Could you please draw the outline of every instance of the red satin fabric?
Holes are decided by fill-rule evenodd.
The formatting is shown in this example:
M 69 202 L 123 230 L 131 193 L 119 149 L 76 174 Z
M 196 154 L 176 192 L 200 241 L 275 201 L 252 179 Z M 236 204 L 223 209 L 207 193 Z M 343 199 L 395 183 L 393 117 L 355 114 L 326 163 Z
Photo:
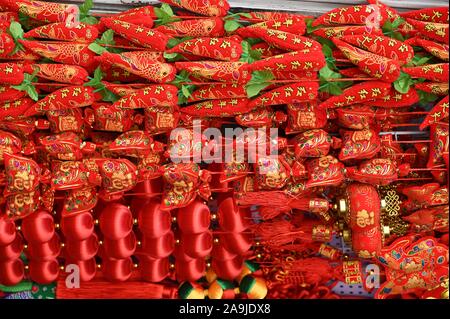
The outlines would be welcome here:
M 148 256 L 139 256 L 140 265 L 139 263 L 141 274 L 142 279 L 149 282 L 159 282 L 165 279 L 169 274 L 169 258 L 154 259 Z
M 49 260 L 41 261 L 33 260 L 29 261 L 29 274 L 32 280 L 40 284 L 49 284 L 53 282 L 58 278 L 59 272 L 59 265 L 57 259 L 53 259 Z
M 87 212 L 75 215 L 68 216 L 61 218 L 61 228 L 66 238 L 70 240 L 84 240 L 88 238 L 93 233 L 94 229 L 94 220 L 91 213 Z
M 252 245 L 252 240 L 248 234 L 238 233 L 225 233 L 220 235 L 220 244 L 224 246 L 229 252 L 234 253 L 238 255 L 242 255 L 250 249 Z
M 4 262 L 0 262 L 0 284 L 8 286 L 12 286 L 17 284 L 23 279 L 24 275 L 24 265 L 21 259 L 16 259 L 10 260 Z
M 0 246 L 0 262 L 4 262 L 10 260 L 18 259 L 20 256 L 22 252 L 23 248 L 23 242 L 21 236 L 17 235 L 13 241 L 9 244 Z
M 167 234 L 170 231 L 172 223 L 171 220 L 171 215 L 169 211 L 164 211 L 160 210 L 160 202 L 155 200 L 150 200 L 145 202 L 141 208 L 138 213 L 138 222 L 139 228 L 144 235 L 149 238 L 154 237 L 160 237 Z
M 175 265 L 176 277 L 179 282 L 188 281 L 195 281 L 201 278 L 205 271 L 206 265 L 204 257 L 198 259 L 194 259 L 188 262 L 176 260 Z
M 130 257 L 122 259 L 104 259 L 102 265 L 102 273 L 106 279 L 114 282 L 117 281 L 126 281 L 131 277 L 133 265 Z
M 150 238 L 144 237 L 142 240 L 142 252 L 148 255 L 153 258 L 158 259 L 167 257 L 173 252 L 175 243 L 174 235 L 172 231 L 171 231 L 166 234 L 160 237 L 154 238 Z
M 200 201 L 196 200 L 187 206 L 178 210 L 177 217 L 177 222 L 180 229 L 184 234 L 197 234 L 202 233 L 208 230 L 210 223 L 210 212 L 209 207 Z
M 9 244 L 15 239 L 16 233 L 16 228 L 14 223 L 11 219 L 7 219 L 6 216 L 1 216 L 0 219 L 0 245 L 5 245 Z
M 22 224 L 22 232 L 25 238 L 29 242 L 46 242 L 50 240 L 53 236 L 55 232 L 53 216 L 46 211 L 42 210 L 34 213 L 30 215 L 23 219 Z
M 133 218 L 132 214 L 130 210 L 127 206 L 117 203 L 111 203 L 105 207 L 102 211 L 100 215 L 100 228 L 102 232 L 105 237 L 111 240 L 117 240 L 123 238 L 127 236 L 131 233 L 133 225 Z
M 48 242 L 40 243 L 42 242 L 29 242 L 28 245 L 27 255 L 31 260 L 40 261 L 51 260 L 57 257 L 61 251 L 61 247 L 59 237 L 55 234 Z
M 97 236 L 94 232 L 90 237 L 84 240 L 80 241 L 68 241 L 65 245 L 65 255 L 73 259 L 82 261 L 92 259 L 97 254 L 99 246 Z
M 117 240 L 104 239 L 104 251 L 106 255 L 111 258 L 122 259 L 130 257 L 135 252 L 137 241 L 136 243 L 136 238 L 133 232 L 125 237 Z
M 181 241 L 180 244 L 176 244 L 173 251 L 172 256 L 176 258 L 176 260 L 189 262 L 190 261 L 191 261 L 196 258 L 194 258 L 186 254 L 185 250 L 184 252 L 184 248 L 181 244 Z
M 233 280 L 238 277 L 241 273 L 243 265 L 243 258 L 239 256 L 235 256 L 237 257 L 227 260 L 223 261 L 213 259 L 212 264 L 212 266 L 215 272 L 219 278 L 227 280 Z
M 222 261 L 229 260 L 235 258 L 237 255 L 228 251 L 223 245 L 215 245 L 212 251 L 212 253 L 211 257 L 214 259 Z
M 181 246 L 183 251 L 189 256 L 193 258 L 204 258 L 209 255 L 213 247 L 213 237 L 210 231 L 197 234 L 181 234 Z
M 249 225 L 249 209 L 243 208 L 238 207 L 232 197 L 228 197 L 219 204 L 218 210 L 218 218 L 220 226 L 223 231 L 230 232 L 241 232 L 247 229 Z

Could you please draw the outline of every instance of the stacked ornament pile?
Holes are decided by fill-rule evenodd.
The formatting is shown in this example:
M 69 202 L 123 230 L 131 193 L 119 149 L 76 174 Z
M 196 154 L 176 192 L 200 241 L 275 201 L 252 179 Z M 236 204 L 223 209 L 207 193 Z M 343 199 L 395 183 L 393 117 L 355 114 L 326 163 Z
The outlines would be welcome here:
M 317 18 L 282 12 L 231 12 L 226 0 L 163 0 L 161 5 L 137 7 L 111 16 L 90 14 L 91 0 L 79 6 L 28 0 L 0 0 L 0 251 L 0 290 L 9 291 L 27 279 L 44 286 L 56 282 L 56 298 L 341 298 L 331 290 L 336 283 L 362 284 L 378 298 L 448 298 L 448 147 L 449 7 L 432 8 L 400 13 L 378 1 L 369 0 L 367 4 L 337 8 Z M 345 254 L 329 242 L 340 237 L 353 251 Z M 232 137 L 212 135 L 231 128 L 242 129 Z

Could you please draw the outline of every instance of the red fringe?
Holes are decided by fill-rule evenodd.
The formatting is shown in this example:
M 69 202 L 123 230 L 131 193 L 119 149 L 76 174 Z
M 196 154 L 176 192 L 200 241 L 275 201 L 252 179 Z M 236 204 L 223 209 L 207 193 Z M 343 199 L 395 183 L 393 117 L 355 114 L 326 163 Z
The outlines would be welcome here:
M 59 299 L 159 299 L 163 298 L 168 299 L 173 299 L 177 298 L 177 288 L 164 285 L 138 281 L 116 282 L 112 282 L 95 278 L 88 282 L 84 282 L 80 284 L 80 288 L 66 288 L 65 278 L 61 276 L 57 283 L 56 292 L 56 298 Z

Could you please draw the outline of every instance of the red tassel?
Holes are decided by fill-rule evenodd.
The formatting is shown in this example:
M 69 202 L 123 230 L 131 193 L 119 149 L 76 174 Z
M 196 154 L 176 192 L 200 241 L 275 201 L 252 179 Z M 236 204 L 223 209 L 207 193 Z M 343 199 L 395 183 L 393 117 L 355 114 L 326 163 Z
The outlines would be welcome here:
M 85 282 L 76 289 L 67 288 L 64 277 L 60 277 L 57 283 L 56 294 L 56 299 L 156 299 L 167 298 L 174 299 L 177 295 L 177 288 L 172 286 L 143 282 L 133 281 L 114 283 L 100 279 L 96 279 L 89 282 Z

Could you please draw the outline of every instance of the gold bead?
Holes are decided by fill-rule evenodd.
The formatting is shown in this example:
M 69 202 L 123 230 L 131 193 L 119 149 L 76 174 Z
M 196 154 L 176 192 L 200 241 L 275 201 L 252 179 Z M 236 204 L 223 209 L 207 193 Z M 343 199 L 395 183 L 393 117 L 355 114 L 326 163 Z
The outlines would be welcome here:
M 261 259 L 262 257 L 262 255 L 260 254 L 258 254 L 256 255 L 257 259 Z
M 103 241 L 101 239 L 98 243 L 99 245 L 103 245 Z
M 61 247 L 65 247 L 65 243 L 61 243 Z
M 60 224 L 58 223 L 55 224 L 55 229 L 59 229 L 60 228 Z
M 53 211 L 53 215 L 57 215 L 57 212 L 55 211 Z
M 211 216 L 211 220 L 216 220 L 217 219 L 217 215 L 216 214 L 212 214 Z
M 134 268 L 138 268 L 140 266 L 137 264 L 138 263 L 134 264 Z
M 170 264 L 169 267 L 171 269 L 175 269 L 175 264 Z
M 133 224 L 136 225 L 138 224 L 138 220 L 136 217 L 133 221 Z
M 25 270 L 29 270 L 29 265 L 25 265 L 24 268 Z
M 178 222 L 177 221 L 177 217 L 173 216 L 175 217 L 172 217 L 172 223 Z
M 181 239 L 176 239 L 175 242 L 176 245 L 179 245 L 181 241 L 179 240 Z
M 63 266 L 58 267 L 61 269 L 59 270 L 63 270 L 62 271 L 66 268 Z
M 26 243 L 23 247 L 24 249 L 28 249 L 28 245 Z
M 211 263 L 207 263 L 206 266 L 208 268 L 212 267 L 211 266 Z
M 97 264 L 97 268 L 100 269 L 102 267 L 101 264 Z
M 256 246 L 260 246 L 262 244 L 258 241 L 256 242 L 255 243 Z
M 99 220 L 97 219 L 95 219 L 94 222 L 95 225 L 98 225 L 99 224 Z
M 17 226 L 16 229 L 17 231 L 21 231 L 21 226 Z
M 219 242 L 219 239 L 218 238 L 214 238 L 213 242 L 216 244 L 220 243 Z
M 137 241 L 137 245 L 140 246 L 142 245 L 142 242 L 141 241 Z

